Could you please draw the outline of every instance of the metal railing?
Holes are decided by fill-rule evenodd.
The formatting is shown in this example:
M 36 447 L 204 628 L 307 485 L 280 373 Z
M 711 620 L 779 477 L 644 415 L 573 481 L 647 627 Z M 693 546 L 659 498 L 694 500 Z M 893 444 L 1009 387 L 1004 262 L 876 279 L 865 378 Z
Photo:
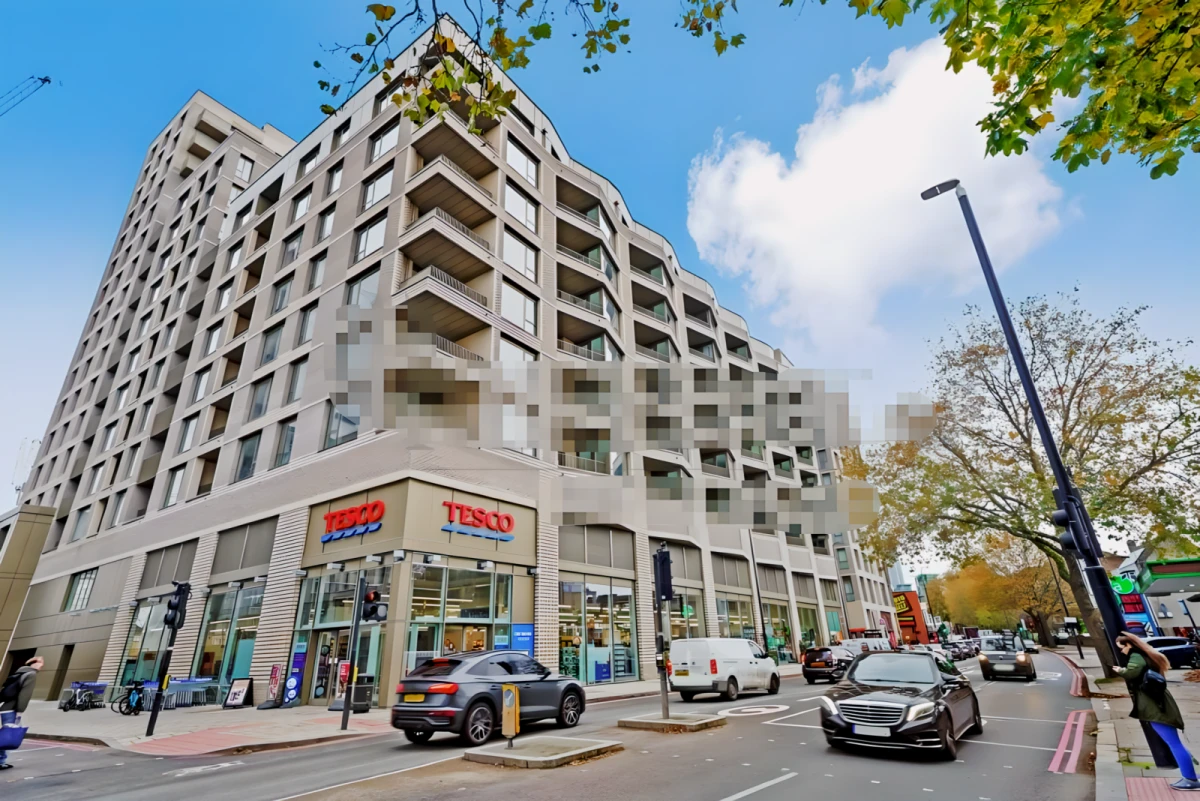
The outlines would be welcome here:
M 740 449 L 741 456 L 753 459 L 763 461 L 765 457 L 762 451 L 744 447 Z
M 583 347 L 564 339 L 559 339 L 558 344 L 559 350 L 574 356 L 595 361 L 605 361 L 605 357 L 603 353 L 592 349 Z
M 609 475 L 611 471 L 607 463 L 586 457 L 583 457 L 576 454 L 564 452 L 558 452 L 558 462 L 559 466 L 603 475 Z
M 449 275 L 435 266 L 431 265 L 416 274 L 417 277 L 429 276 L 482 305 L 486 307 L 489 305 L 487 297 L 481 293 L 473 289 L 461 281 Z
M 418 172 L 413 175 L 414 179 L 426 170 L 431 169 L 439 164 L 443 164 L 466 180 L 483 193 L 490 199 L 494 199 L 493 193 L 456 163 L 443 154 L 436 157 L 428 161 Z
M 559 201 L 557 203 L 557 207 L 571 215 L 588 223 L 592 226 L 599 228 L 599 222 L 585 214 L 575 209 L 570 207 Z
M 716 362 L 715 356 L 702 350 L 689 347 L 689 351 L 691 354 L 708 361 L 712 362 Z
M 663 278 L 639 267 L 631 266 L 633 272 L 642 276 L 661 285 L 665 285 L 665 282 Z
M 670 324 L 670 320 L 668 314 L 664 311 L 660 312 L 657 310 L 634 304 L 633 307 L 635 311 L 642 314 L 653 318 L 664 323 Z
M 485 147 L 494 155 L 498 155 L 496 149 L 487 139 L 480 135 L 471 132 L 466 121 L 459 117 L 457 113 L 452 112 L 445 115 L 442 120 L 452 120 L 452 125 L 458 128 L 469 137 L 477 143 Z M 438 116 L 432 118 L 417 128 L 419 130 L 428 126 L 432 128 L 431 122 L 436 124 L 439 120 Z
M 713 329 L 713 325 L 709 320 L 694 314 L 688 313 L 685 312 L 685 317 L 689 320 L 711 330 Z
M 728 478 L 730 475 L 730 470 L 728 466 L 722 466 L 706 463 L 702 463 L 701 466 L 702 472 L 707 474 L 725 477 Z
M 780 464 L 774 464 L 774 470 L 777 475 L 788 478 L 792 478 L 795 472 L 790 468 L 785 467 Z
M 603 309 L 600 304 L 578 297 L 559 289 L 557 293 L 559 299 L 572 304 L 578 307 L 597 315 L 603 316 Z
M 453 357 L 473 361 L 484 361 L 483 357 L 471 351 L 460 345 L 445 338 L 440 335 L 434 335 L 434 343 L 437 349 L 442 352 Z
M 671 362 L 672 360 L 669 354 L 664 354 L 654 349 L 638 344 L 635 347 L 637 353 L 662 362 Z
M 488 241 L 474 232 L 467 226 L 439 207 L 435 207 L 421 215 L 412 223 L 407 228 L 413 228 L 431 217 L 437 218 L 468 238 L 490 253 L 492 249 Z
M 597 257 L 591 257 L 569 248 L 559 243 L 556 248 L 559 252 L 571 257 L 582 262 L 599 271 L 603 271 L 602 261 Z

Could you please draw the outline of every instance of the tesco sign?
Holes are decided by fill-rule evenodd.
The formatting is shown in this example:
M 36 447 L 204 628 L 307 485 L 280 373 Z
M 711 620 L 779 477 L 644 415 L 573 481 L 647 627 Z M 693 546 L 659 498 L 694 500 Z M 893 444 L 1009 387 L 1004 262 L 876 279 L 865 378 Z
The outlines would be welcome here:
M 353 507 L 332 511 L 324 515 L 326 526 L 326 532 L 321 538 L 322 544 L 345 538 L 364 535 L 379 530 L 386 509 L 383 501 L 376 500 Z
M 516 538 L 511 533 L 515 527 L 514 517 L 510 514 L 450 501 L 443 501 L 443 505 L 447 510 L 448 523 L 440 530 L 448 532 L 507 542 Z

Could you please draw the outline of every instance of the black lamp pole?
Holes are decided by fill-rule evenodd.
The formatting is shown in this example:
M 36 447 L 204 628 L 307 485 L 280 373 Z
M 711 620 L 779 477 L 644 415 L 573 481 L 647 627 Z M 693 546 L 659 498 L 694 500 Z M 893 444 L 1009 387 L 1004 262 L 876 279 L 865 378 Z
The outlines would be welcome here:
M 1059 508 L 1052 516 L 1053 522 L 1067 531 L 1060 537 L 1064 550 L 1078 554 L 1101 616 L 1107 639 L 1115 659 L 1121 652 L 1115 647 L 1115 639 L 1125 628 L 1125 622 L 1105 569 L 1101 563 L 1101 547 L 1088 513 L 1077 488 L 1073 485 L 1052 434 L 987 252 L 965 189 L 955 178 L 921 192 L 922 199 L 927 200 L 953 190 L 958 199 L 1006 339 L 1010 354 L 1018 373 L 1052 472 L 1057 485 L 1054 495 Z

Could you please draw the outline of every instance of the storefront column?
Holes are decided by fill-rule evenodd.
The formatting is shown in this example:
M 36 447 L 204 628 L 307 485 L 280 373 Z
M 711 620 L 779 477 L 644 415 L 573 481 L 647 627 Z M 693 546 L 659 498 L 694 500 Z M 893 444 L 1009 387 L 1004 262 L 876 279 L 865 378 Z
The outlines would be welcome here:
M 396 562 L 391 563 L 391 586 L 388 599 L 389 605 L 386 629 L 389 645 L 383 653 L 377 682 L 381 682 L 378 702 L 381 707 L 390 707 L 395 700 L 395 687 L 402 679 L 405 672 L 405 659 L 409 634 L 409 616 L 411 605 L 412 569 L 410 561 Z
M 209 595 L 201 591 L 208 589 L 208 583 L 219 537 L 218 532 L 212 532 L 199 537 L 189 582 L 192 588 L 192 594 L 187 604 L 184 625 L 177 634 L 173 652 L 171 670 L 173 675 L 183 677 L 191 676 L 202 621 Z
M 114 683 L 118 680 L 124 657 L 124 652 L 135 609 L 135 602 L 145 565 L 147 553 L 141 552 L 130 559 L 128 572 L 115 615 L 114 621 L 106 648 L 98 681 Z
M 701 560 L 703 587 L 703 599 L 705 610 L 705 637 L 720 637 L 720 622 L 718 618 L 716 596 L 715 579 L 712 567 L 711 552 L 704 547 L 701 551 Z
M 275 534 L 271 561 L 269 565 L 256 638 L 249 673 L 254 682 L 254 697 L 256 704 L 267 700 L 266 693 L 273 663 L 281 665 L 285 674 L 290 660 L 294 626 L 302 579 L 294 574 L 300 566 L 305 544 L 309 519 L 309 507 L 300 507 L 283 513 L 279 516 Z
M 749 572 L 752 614 L 755 628 L 755 638 L 765 649 L 767 645 L 765 623 L 761 606 L 763 600 L 758 585 L 758 577 L 757 564 L 752 556 L 750 539 L 754 534 L 746 529 L 741 531 L 742 549 L 749 561 Z
M 638 659 L 641 679 L 657 678 L 656 647 L 653 568 L 648 535 L 644 532 L 635 532 L 635 566 L 637 577 L 635 588 L 635 605 L 638 648 Z
M 559 611 L 559 529 L 549 521 L 552 516 L 539 509 L 537 517 L 537 532 L 536 555 L 538 573 L 536 577 L 534 602 L 535 646 L 534 659 L 555 672 L 559 667 L 559 645 L 558 641 Z M 543 475 L 541 480 L 543 484 L 543 498 L 550 489 L 550 476 Z

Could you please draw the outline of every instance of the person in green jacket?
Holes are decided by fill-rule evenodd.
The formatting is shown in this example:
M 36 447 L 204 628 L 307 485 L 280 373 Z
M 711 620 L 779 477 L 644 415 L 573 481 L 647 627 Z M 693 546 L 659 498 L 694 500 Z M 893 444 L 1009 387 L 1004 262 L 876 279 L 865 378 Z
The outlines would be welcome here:
M 1129 658 L 1126 667 L 1115 666 L 1115 670 L 1125 679 L 1133 703 L 1132 718 L 1147 722 L 1169 747 L 1184 778 L 1171 786 L 1180 790 L 1200 790 L 1200 782 L 1197 778 L 1193 757 L 1179 735 L 1184 728 L 1184 722 L 1178 706 L 1164 684 L 1161 689 L 1161 698 L 1156 698 L 1154 693 L 1148 690 L 1144 675 L 1150 670 L 1157 671 L 1165 679 L 1170 667 L 1168 659 L 1138 636 L 1124 631 L 1116 640 L 1117 647 Z

